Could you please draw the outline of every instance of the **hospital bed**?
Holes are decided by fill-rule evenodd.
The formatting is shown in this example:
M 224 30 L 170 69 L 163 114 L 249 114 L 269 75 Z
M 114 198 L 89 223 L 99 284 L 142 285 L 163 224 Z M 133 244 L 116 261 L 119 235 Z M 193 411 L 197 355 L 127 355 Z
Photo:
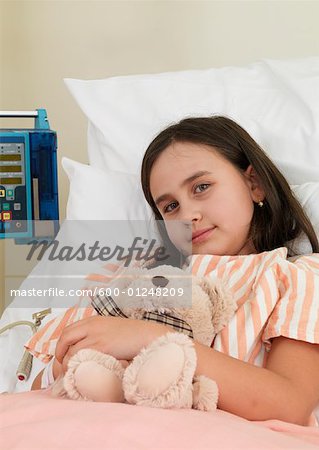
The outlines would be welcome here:
M 279 61 L 265 60 L 243 67 L 228 67 L 216 69 L 119 77 L 102 80 L 84 80 L 66 79 L 65 83 L 88 119 L 88 153 L 90 164 L 86 165 L 64 157 L 62 165 L 70 180 L 70 190 L 67 208 L 67 218 L 58 235 L 59 242 L 70 242 L 74 236 L 74 226 L 84 233 L 89 233 L 89 218 L 100 223 L 112 220 L 131 222 L 137 221 L 152 222 L 151 213 L 139 186 L 139 169 L 143 153 L 151 139 L 164 127 L 187 116 L 227 115 L 247 129 L 284 173 L 307 211 L 319 237 L 319 57 L 298 60 Z M 161 410 L 129 405 L 81 402 L 52 398 L 46 391 L 28 392 L 35 376 L 45 365 L 35 358 L 29 379 L 22 382 L 17 379 L 16 370 L 23 353 L 23 345 L 31 335 L 28 327 L 19 327 L 0 335 L 0 388 L 2 392 L 0 414 L 2 448 L 224 448 L 269 449 L 294 448 L 313 449 L 319 447 L 319 430 L 311 427 L 302 427 L 278 421 L 250 422 L 222 411 L 208 413 L 191 410 Z M 77 264 L 71 277 L 64 277 L 66 267 L 62 261 L 55 265 L 44 257 L 20 287 L 26 289 L 35 285 L 42 289 L 56 288 L 60 290 L 84 286 L 88 274 L 100 270 L 102 264 L 95 262 L 87 266 Z M 74 298 L 63 300 L 56 295 L 43 302 L 38 298 L 30 298 L 27 306 L 17 297 L 5 311 L 0 322 L 0 327 L 17 320 L 31 320 L 34 312 L 50 307 L 53 311 L 43 319 L 43 324 L 76 302 Z M 311 251 L 306 239 L 302 238 L 294 243 L 297 252 L 301 254 Z

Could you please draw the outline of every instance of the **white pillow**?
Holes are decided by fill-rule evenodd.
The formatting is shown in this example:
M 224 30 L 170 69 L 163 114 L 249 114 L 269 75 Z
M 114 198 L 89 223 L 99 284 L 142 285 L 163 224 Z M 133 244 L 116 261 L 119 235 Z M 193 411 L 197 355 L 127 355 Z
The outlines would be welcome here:
M 62 160 L 62 165 L 70 181 L 70 189 L 67 206 L 66 216 L 68 220 L 148 220 L 152 218 L 152 213 L 151 209 L 145 200 L 140 181 L 140 176 L 104 169 L 104 170 L 77 162 L 65 157 Z
M 300 185 L 296 186 L 292 186 L 292 190 L 303 207 L 309 218 L 319 240 L 319 207 L 318 209 L 319 201 L 319 183 L 310 182 Z M 312 249 L 308 239 L 306 236 L 302 236 L 295 240 L 293 248 L 297 254 L 305 254 L 312 253 Z
M 80 163 L 64 157 L 62 161 L 62 165 L 69 178 L 70 186 L 67 208 L 66 221 L 63 225 L 64 233 L 61 240 L 69 245 L 77 246 L 81 243 L 86 243 L 86 248 L 93 245 L 96 240 L 99 244 L 99 248 L 108 247 L 113 251 L 118 247 L 123 247 L 125 255 L 134 242 L 138 238 L 138 246 L 144 247 L 145 251 L 150 247 L 153 238 L 158 242 L 160 238 L 152 212 L 144 197 L 139 176 L 110 170 L 103 170 Z M 79 270 L 84 269 L 86 274 L 90 273 L 90 258 L 86 257 L 85 261 L 79 262 Z M 105 256 L 107 262 L 119 262 L 118 253 L 113 256 Z M 103 266 L 105 263 L 99 252 L 99 257 L 95 261 Z M 77 263 L 75 260 L 72 265 L 72 273 L 77 270 Z
M 143 154 L 154 136 L 166 126 L 187 116 L 205 116 L 215 114 L 227 115 L 235 120 L 247 130 L 277 163 L 291 183 L 299 184 L 305 181 L 319 181 L 319 57 L 287 61 L 264 60 L 244 67 L 228 67 L 215 69 L 132 76 L 117 77 L 101 80 L 83 80 L 65 79 L 67 86 L 89 120 L 88 145 L 89 158 L 91 165 L 138 175 Z

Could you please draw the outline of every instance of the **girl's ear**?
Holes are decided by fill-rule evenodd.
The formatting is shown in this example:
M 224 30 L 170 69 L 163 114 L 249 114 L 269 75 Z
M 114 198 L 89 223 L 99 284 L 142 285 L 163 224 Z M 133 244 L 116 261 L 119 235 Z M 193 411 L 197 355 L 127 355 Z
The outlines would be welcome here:
M 254 169 L 252 165 L 249 165 L 244 174 L 251 192 L 252 200 L 257 203 L 264 200 L 265 198 L 265 193 L 260 180 Z

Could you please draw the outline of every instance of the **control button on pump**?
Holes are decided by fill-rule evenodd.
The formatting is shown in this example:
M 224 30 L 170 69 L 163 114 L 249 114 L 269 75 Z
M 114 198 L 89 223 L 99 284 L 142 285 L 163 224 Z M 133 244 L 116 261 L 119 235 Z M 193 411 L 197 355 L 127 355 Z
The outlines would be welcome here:
M 2 220 L 4 221 L 11 220 L 12 216 L 11 211 L 7 211 L 9 212 L 2 212 Z
M 5 190 L 1 189 L 0 190 L 0 197 L 5 197 Z
M 21 203 L 14 203 L 14 204 L 13 207 L 14 205 L 14 210 L 21 210 Z
M 10 204 L 8 203 L 3 203 L 3 211 L 9 211 L 10 209 Z
M 6 199 L 9 200 L 13 200 L 14 198 L 14 190 L 12 189 L 7 189 L 6 195 Z

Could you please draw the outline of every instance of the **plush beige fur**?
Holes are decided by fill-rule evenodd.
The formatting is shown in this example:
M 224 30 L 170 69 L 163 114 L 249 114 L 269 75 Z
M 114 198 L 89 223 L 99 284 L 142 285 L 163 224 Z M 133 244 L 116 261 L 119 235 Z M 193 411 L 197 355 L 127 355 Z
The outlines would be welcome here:
M 229 321 L 235 313 L 237 306 L 231 294 L 227 289 L 218 279 L 210 277 L 194 277 L 190 273 L 175 267 L 165 265 L 150 269 L 130 269 L 126 271 L 116 280 L 115 284 L 119 289 L 121 296 L 115 299 L 120 308 L 129 318 L 142 319 L 145 311 L 163 312 L 184 320 L 191 326 L 195 340 L 206 345 L 211 345 L 214 337 Z M 168 282 L 165 287 L 159 287 L 159 295 L 141 295 L 144 288 L 147 292 L 155 286 L 151 282 L 155 276 L 164 277 Z M 166 295 L 170 288 L 175 288 L 175 296 Z M 177 295 L 178 289 L 183 289 L 183 296 Z M 131 295 L 132 291 L 136 295 Z
M 90 349 L 82 350 L 70 360 L 68 370 L 63 379 L 57 382 L 54 391 L 69 398 L 99 401 L 111 401 L 120 402 L 125 401 L 134 404 L 166 408 L 194 408 L 202 410 L 212 410 L 217 407 L 218 389 L 214 381 L 204 376 L 194 377 L 196 366 L 196 354 L 192 339 L 181 333 L 172 332 L 159 338 L 140 352 L 126 369 L 122 368 L 119 362 L 112 357 Z M 194 277 L 181 269 L 169 266 L 162 266 L 152 269 L 128 269 L 112 283 L 121 291 L 121 296 L 113 298 L 128 318 L 142 319 L 145 312 L 154 312 L 165 313 L 184 320 L 192 328 L 194 340 L 206 345 L 210 345 L 215 335 L 229 322 L 236 309 L 236 304 L 228 291 L 218 280 L 208 277 Z

